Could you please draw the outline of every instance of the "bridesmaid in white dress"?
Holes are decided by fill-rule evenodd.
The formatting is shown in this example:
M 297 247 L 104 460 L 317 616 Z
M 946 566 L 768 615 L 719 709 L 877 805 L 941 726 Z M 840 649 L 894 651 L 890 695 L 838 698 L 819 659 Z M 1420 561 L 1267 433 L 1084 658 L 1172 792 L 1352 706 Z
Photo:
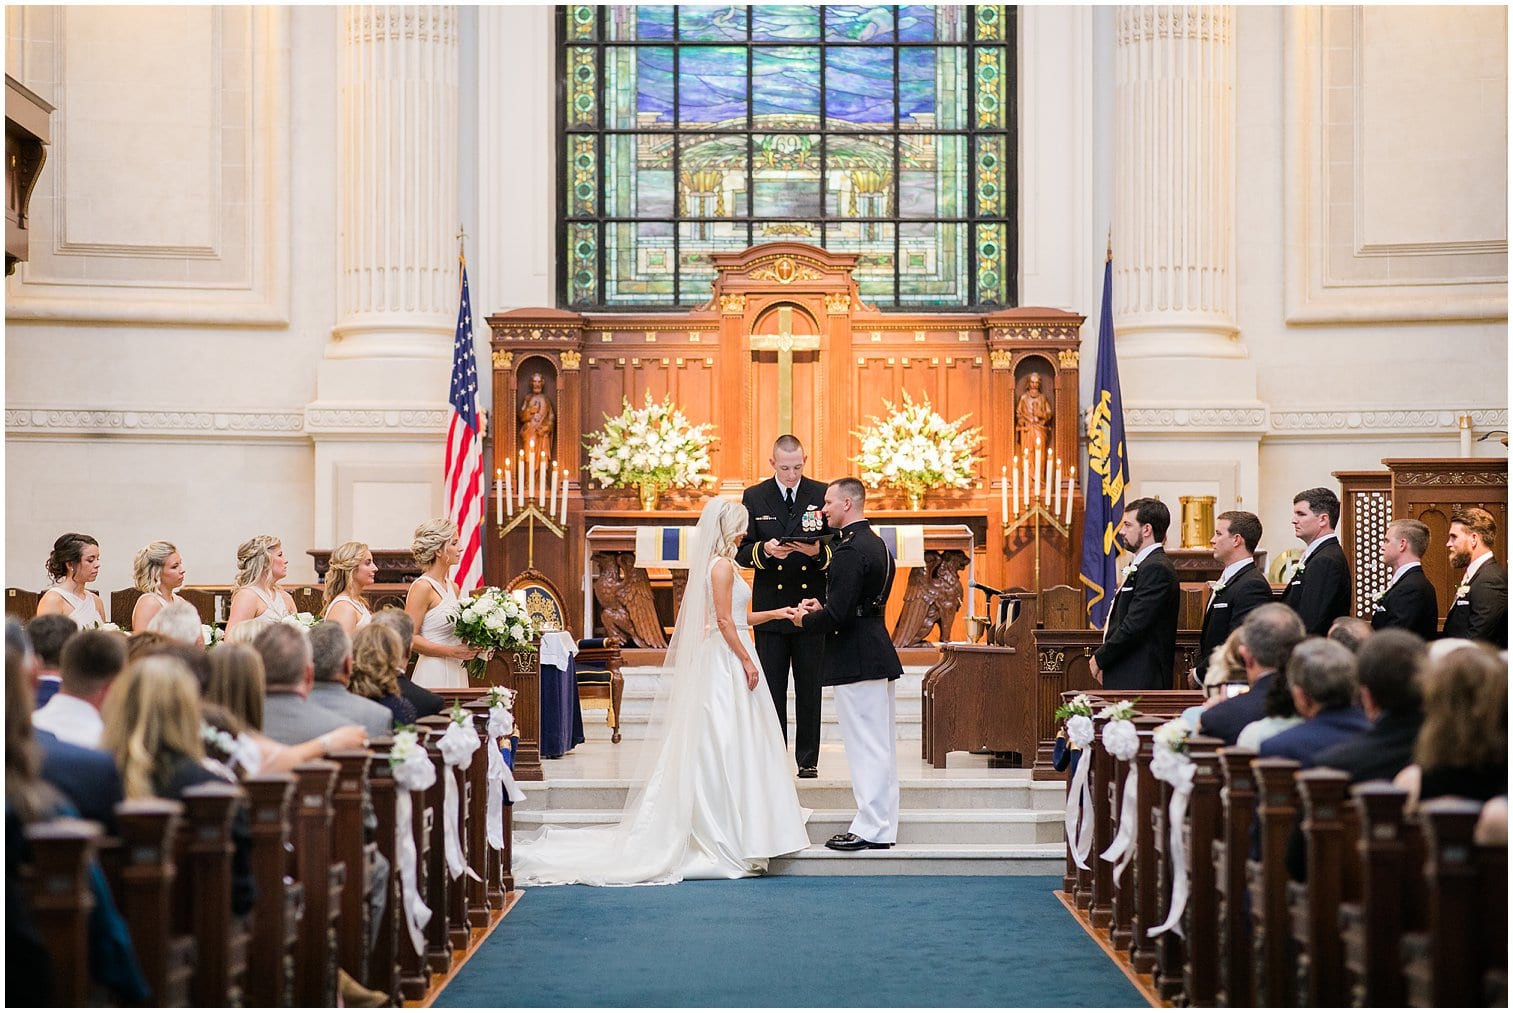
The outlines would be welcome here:
M 137 589 L 143 592 L 132 610 L 131 629 L 134 633 L 147 630 L 150 623 L 164 608 L 180 601 L 175 590 L 184 584 L 186 572 L 181 556 L 176 547 L 167 541 L 157 540 L 140 549 L 134 559 L 134 578 Z
M 751 591 L 737 570 L 732 556 L 748 528 L 747 510 L 740 504 L 717 498 L 706 505 L 694 535 L 688 581 L 648 728 L 644 762 L 618 824 L 609 827 L 547 828 L 537 837 L 516 842 L 512 867 L 520 883 L 531 885 L 574 883 L 609 886 L 668 884 L 684 879 L 740 878 L 764 874 L 770 858 L 807 848 L 806 811 L 800 806 L 766 680 L 762 676 L 750 630 L 753 623 L 793 618 L 794 608 L 750 613 Z
M 461 557 L 459 533 L 455 523 L 445 518 L 436 518 L 422 524 L 416 529 L 412 545 L 412 555 L 424 569 L 408 590 L 404 609 L 416 626 L 411 648 L 420 656 L 411 679 L 415 684 L 430 689 L 467 687 L 467 678 L 462 662 L 477 656 L 478 650 L 464 645 L 454 631 L 459 592 L 449 575 Z
M 100 550 L 97 540 L 86 534 L 70 532 L 57 538 L 45 566 L 56 583 L 46 590 L 38 602 L 37 615 L 59 614 L 69 616 L 82 630 L 108 622 L 103 604 L 98 594 L 88 589 L 87 585 L 98 577 L 100 566 Z
M 350 541 L 339 546 L 331 554 L 325 585 L 323 618 L 342 626 L 350 637 L 373 620 L 371 612 L 362 596 L 363 592 L 374 583 L 377 568 L 370 550 L 365 543 Z
M 288 564 L 278 537 L 260 534 L 248 540 L 237 548 L 238 571 L 234 583 L 235 588 L 226 625 L 227 638 L 239 642 L 252 640 L 264 629 L 297 612 L 290 593 L 277 588 L 277 583 L 286 576 Z M 239 629 L 243 623 L 251 624 L 245 629 Z

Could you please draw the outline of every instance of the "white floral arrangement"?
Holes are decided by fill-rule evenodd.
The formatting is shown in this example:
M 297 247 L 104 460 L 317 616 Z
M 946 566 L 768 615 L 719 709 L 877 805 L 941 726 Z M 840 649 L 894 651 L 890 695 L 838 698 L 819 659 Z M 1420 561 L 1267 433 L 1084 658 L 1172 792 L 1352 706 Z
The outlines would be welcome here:
M 120 626 L 112 622 L 106 622 L 96 621 L 88 628 L 92 630 L 100 630 L 110 632 L 121 632 Z
M 1163 749 L 1171 753 L 1182 754 L 1186 753 L 1189 738 L 1192 734 L 1191 729 L 1184 720 L 1178 718 L 1166 722 L 1156 729 L 1153 737 L 1155 746 L 1159 749 Z
M 1135 713 L 1135 700 L 1120 700 L 1105 706 L 1096 715 L 1098 719 L 1108 721 L 1131 721 Z
M 224 632 L 216 626 L 209 624 L 201 624 L 202 638 L 203 645 L 208 648 L 212 647 L 220 643 L 224 640 Z
M 589 475 L 603 487 L 621 487 L 654 486 L 658 492 L 671 488 L 695 487 L 714 481 L 708 449 L 713 441 L 712 424 L 692 425 L 682 411 L 667 398 L 656 403 L 647 392 L 643 408 L 633 408 L 628 400 L 623 400 L 623 411 L 613 418 L 606 416 L 604 427 L 586 437 Z
M 397 784 L 408 790 L 425 790 L 435 782 L 434 767 L 413 726 L 403 726 L 394 730 L 389 751 L 389 764 Z
M 1084 693 L 1076 696 L 1068 703 L 1064 703 L 1057 708 L 1055 714 L 1056 720 L 1063 721 L 1075 716 L 1081 716 L 1091 718 L 1093 714 L 1093 699 Z
M 307 632 L 323 619 L 310 612 L 299 612 L 282 617 L 279 621 L 301 628 Z
M 869 425 L 853 433 L 861 442 L 861 453 L 852 460 L 861 467 L 861 478 L 866 483 L 894 487 L 915 500 L 933 488 L 971 488 L 979 458 L 977 452 L 983 441 L 980 427 L 964 427 L 968 414 L 950 423 L 934 411 L 928 398 L 916 404 L 905 391 L 902 408 L 884 399 L 887 416 L 883 420 L 871 415 Z
M 481 677 L 488 660 L 498 651 L 538 650 L 534 642 L 539 635 L 525 606 L 512 596 L 495 587 L 486 587 L 473 596 L 459 599 L 453 623 L 456 634 L 463 643 L 480 651 L 477 657 L 464 663 L 471 677 Z

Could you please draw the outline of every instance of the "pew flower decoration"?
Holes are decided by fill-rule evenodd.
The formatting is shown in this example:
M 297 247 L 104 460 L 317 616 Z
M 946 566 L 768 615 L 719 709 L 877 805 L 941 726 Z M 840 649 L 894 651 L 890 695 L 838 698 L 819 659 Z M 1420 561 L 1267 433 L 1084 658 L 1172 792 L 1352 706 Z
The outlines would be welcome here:
M 418 858 L 413 834 L 408 832 L 412 822 L 412 792 L 424 791 L 432 786 L 436 779 L 435 768 L 424 748 L 413 725 L 395 727 L 389 751 L 389 764 L 398 790 L 395 795 L 395 857 L 400 883 L 401 911 L 404 917 L 404 927 L 416 952 L 424 954 L 426 943 L 424 931 L 433 914 L 420 893 L 418 877 Z
M 301 628 L 307 632 L 323 619 L 310 612 L 300 612 L 282 617 L 280 621 Z
M 1138 769 L 1130 762 L 1120 796 L 1120 805 L 1115 832 L 1111 843 L 1100 856 L 1102 860 L 1112 863 L 1114 879 L 1118 879 L 1134 855 L 1136 833 L 1140 822 L 1137 802 L 1138 786 Z M 1132 722 L 1136 700 L 1123 700 L 1107 705 L 1098 716 L 1106 721 L 1102 735 L 1104 747 L 1117 760 L 1128 763 L 1137 755 L 1139 748 L 1139 736 Z
M 455 633 L 465 645 L 478 649 L 480 654 L 464 663 L 469 676 L 475 680 L 481 677 L 488 662 L 497 651 L 535 651 L 538 633 L 525 606 L 512 596 L 495 587 L 486 587 L 473 596 L 461 599 L 457 603 L 454 624 Z
M 498 739 L 511 735 L 514 731 L 514 722 L 512 711 L 517 692 L 502 686 L 490 686 L 483 699 L 489 708 L 489 724 L 488 733 L 491 738 Z
M 450 878 L 457 879 L 465 875 L 479 881 L 478 875 L 468 865 L 462 849 L 460 833 L 460 811 L 461 799 L 457 778 L 449 774 L 444 779 L 443 826 L 444 855 Z M 454 701 L 450 714 L 450 721 L 445 732 L 437 742 L 444 763 L 450 768 L 465 771 L 471 766 L 473 756 L 481 741 L 460 701 Z
M 1184 828 L 1188 801 L 1192 791 L 1196 765 L 1187 755 L 1188 741 L 1192 733 L 1187 723 L 1179 717 L 1160 726 L 1154 733 L 1154 750 L 1151 763 L 1152 775 L 1172 786 L 1172 793 L 1167 812 L 1167 853 L 1172 869 L 1167 917 L 1164 923 L 1147 929 L 1148 936 L 1155 937 L 1170 930 L 1182 936 L 1181 920 L 1188 900 L 1189 874 Z
M 1102 734 L 1102 739 L 1105 749 L 1117 759 L 1127 762 L 1137 754 L 1139 742 L 1138 734 L 1132 722 L 1134 714 L 1134 701 L 1124 700 L 1105 706 L 1097 715 L 1099 719 L 1106 721 Z
M 970 488 L 974 481 L 978 455 L 983 439 L 980 427 L 965 427 L 969 414 L 950 422 L 934 411 L 928 398 L 916 404 L 905 391 L 902 408 L 884 398 L 887 415 L 883 420 L 871 415 L 868 425 L 853 433 L 860 441 L 860 454 L 852 460 L 861 467 L 863 482 L 893 487 L 908 496 L 912 506 L 917 507 L 925 492 L 939 488 Z
M 1091 718 L 1093 714 L 1092 703 L 1092 698 L 1085 694 L 1079 694 L 1069 702 L 1061 704 L 1055 712 L 1055 718 L 1059 721 L 1065 721 L 1074 716 L 1083 716 Z
M 484 698 L 489 708 L 486 750 L 487 755 L 486 834 L 491 847 L 501 851 L 504 847 L 503 824 L 503 806 L 506 799 L 512 804 L 522 801 L 527 797 L 518 786 L 498 744 L 499 740 L 511 735 L 514 731 L 515 723 L 511 709 L 516 697 L 516 691 L 500 686 L 489 687 Z
M 693 425 L 669 397 L 654 403 L 648 391 L 643 408 L 633 408 L 627 399 L 622 401 L 623 411 L 613 418 L 606 416 L 604 426 L 586 438 L 589 475 L 603 487 L 640 488 L 643 494 L 655 495 L 671 488 L 696 487 L 713 481 L 709 451 L 713 439 L 711 423 Z
M 1085 759 L 1077 763 L 1068 790 L 1064 823 L 1073 858 L 1079 867 L 1086 869 L 1093 836 L 1093 805 L 1089 780 L 1089 772 L 1092 764 Z M 1073 749 L 1084 750 L 1093 742 L 1094 732 L 1092 721 L 1093 701 L 1087 694 L 1078 694 L 1074 699 L 1058 708 L 1055 717 L 1066 722 L 1067 736 Z

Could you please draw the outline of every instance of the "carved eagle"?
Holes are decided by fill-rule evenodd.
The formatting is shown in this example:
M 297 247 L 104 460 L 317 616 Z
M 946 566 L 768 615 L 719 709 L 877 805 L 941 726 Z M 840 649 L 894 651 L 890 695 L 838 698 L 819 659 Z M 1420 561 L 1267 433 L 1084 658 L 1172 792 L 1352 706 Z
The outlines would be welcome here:
M 932 628 L 939 627 L 941 643 L 947 641 L 964 597 L 959 574 L 967 563 L 966 555 L 958 550 L 934 551 L 926 551 L 924 565 L 911 570 L 905 592 L 905 603 L 893 632 L 892 641 L 897 648 L 923 645 Z
M 661 623 L 656 613 L 650 582 L 645 572 L 634 567 L 634 556 L 628 553 L 596 553 L 593 557 L 593 591 L 600 608 L 600 620 L 604 627 L 606 641 L 616 646 L 631 644 L 645 648 L 666 648 L 667 642 Z

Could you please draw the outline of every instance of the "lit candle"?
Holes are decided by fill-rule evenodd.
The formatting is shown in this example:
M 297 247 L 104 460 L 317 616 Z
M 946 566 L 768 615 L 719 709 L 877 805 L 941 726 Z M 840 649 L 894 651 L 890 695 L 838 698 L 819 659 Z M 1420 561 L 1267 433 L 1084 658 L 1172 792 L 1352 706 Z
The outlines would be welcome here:
M 568 495 L 570 488 L 570 479 L 564 478 L 560 506 L 560 516 L 559 523 L 565 527 L 567 522 L 567 505 Z
M 1073 500 L 1076 489 L 1076 468 L 1073 466 L 1069 468 L 1069 484 L 1065 506 L 1065 517 L 1064 524 L 1071 525 Z
M 560 480 L 561 476 L 561 470 L 557 462 L 553 460 L 552 465 L 552 480 L 548 514 L 556 514 L 558 511 L 557 500 Z
M 546 506 L 547 486 L 547 469 L 548 461 L 546 455 L 546 451 L 544 447 L 540 457 L 539 466 L 539 484 L 537 490 L 537 500 L 539 506 Z
M 1002 470 L 1001 504 L 1002 522 L 1004 525 L 1008 525 L 1009 515 L 1008 488 L 1009 484 L 1008 471 L 1007 466 L 1004 466 Z
M 496 469 L 495 497 L 496 499 L 496 524 L 503 525 L 504 510 L 503 469 Z
M 512 488 L 511 478 L 513 469 L 503 470 L 504 482 L 504 495 L 503 497 L 507 513 L 512 516 L 514 512 L 514 494 Z
M 516 491 L 517 499 L 517 508 L 523 509 L 526 489 L 525 468 L 525 453 L 522 449 L 519 453 L 517 468 L 517 487 Z
M 1041 439 L 1037 436 L 1035 450 L 1034 469 L 1033 473 L 1034 479 L 1034 486 L 1033 501 L 1038 502 L 1041 497 L 1042 453 Z

